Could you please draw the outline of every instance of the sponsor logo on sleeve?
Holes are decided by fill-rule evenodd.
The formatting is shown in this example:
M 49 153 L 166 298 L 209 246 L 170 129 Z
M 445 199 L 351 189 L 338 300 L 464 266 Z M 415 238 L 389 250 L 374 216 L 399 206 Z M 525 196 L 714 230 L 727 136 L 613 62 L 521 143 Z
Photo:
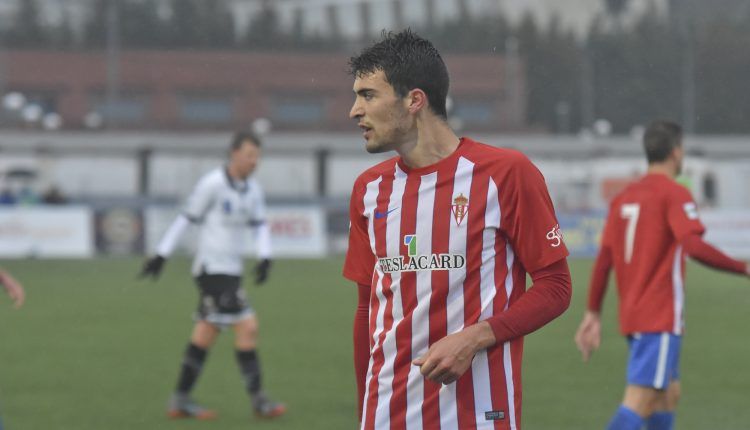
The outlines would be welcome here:
M 460 254 L 441 254 L 419 255 L 417 249 L 417 235 L 405 235 L 403 242 L 407 249 L 407 256 L 400 255 L 393 257 L 378 258 L 378 263 L 383 273 L 424 271 L 443 270 L 459 269 L 465 267 L 466 261 L 465 256 Z
M 560 229 L 559 224 L 556 224 L 546 235 L 546 239 L 551 242 L 550 245 L 554 248 L 558 247 L 562 244 L 563 240 L 562 233 Z
M 688 219 L 691 220 L 695 220 L 699 219 L 698 209 L 696 204 L 693 202 L 688 202 L 683 205 L 683 208 Z

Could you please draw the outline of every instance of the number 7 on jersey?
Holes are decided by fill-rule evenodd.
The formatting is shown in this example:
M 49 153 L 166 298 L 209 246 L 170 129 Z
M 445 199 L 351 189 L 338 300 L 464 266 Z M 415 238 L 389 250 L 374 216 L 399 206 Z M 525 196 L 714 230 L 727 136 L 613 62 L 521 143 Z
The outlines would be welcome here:
M 625 234 L 625 262 L 630 263 L 632 256 L 636 230 L 636 227 L 640 211 L 640 204 L 634 203 L 630 204 L 623 204 L 621 207 L 620 217 L 627 220 L 627 224 Z

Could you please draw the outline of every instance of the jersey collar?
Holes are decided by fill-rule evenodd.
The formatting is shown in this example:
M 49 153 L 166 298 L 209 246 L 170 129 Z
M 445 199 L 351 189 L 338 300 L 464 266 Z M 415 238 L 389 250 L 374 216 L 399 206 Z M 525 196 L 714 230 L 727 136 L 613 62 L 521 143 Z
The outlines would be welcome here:
M 236 180 L 229 175 L 228 166 L 224 166 L 224 169 L 223 169 L 226 181 L 230 187 L 241 194 L 245 193 L 250 189 L 248 180 Z

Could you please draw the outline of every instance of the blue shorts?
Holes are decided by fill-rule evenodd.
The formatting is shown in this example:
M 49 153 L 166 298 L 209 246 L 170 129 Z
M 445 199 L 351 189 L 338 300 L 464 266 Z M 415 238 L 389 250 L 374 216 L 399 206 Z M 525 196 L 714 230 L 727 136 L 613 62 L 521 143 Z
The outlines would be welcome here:
M 629 354 L 627 369 L 627 384 L 645 386 L 661 390 L 667 388 L 670 382 L 679 380 L 679 360 L 681 345 L 681 336 L 665 332 L 661 333 L 639 333 L 628 336 Z

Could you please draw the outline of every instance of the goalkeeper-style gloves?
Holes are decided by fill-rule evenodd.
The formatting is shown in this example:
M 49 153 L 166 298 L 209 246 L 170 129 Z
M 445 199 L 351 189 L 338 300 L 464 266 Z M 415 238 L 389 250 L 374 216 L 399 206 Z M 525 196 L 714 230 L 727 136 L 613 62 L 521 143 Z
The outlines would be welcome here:
M 255 279 L 255 284 L 258 285 L 263 284 L 267 280 L 272 261 L 269 259 L 262 259 L 256 264 L 254 269 Z
M 155 255 L 145 261 L 143 265 L 142 270 L 139 275 L 139 279 L 150 277 L 154 280 L 158 278 L 163 268 L 166 259 L 159 255 Z
M 142 269 L 139 275 L 139 279 L 150 277 L 154 280 L 158 278 L 167 259 L 159 255 L 155 255 L 144 262 Z M 270 259 L 262 259 L 254 266 L 255 284 L 258 285 L 262 284 L 267 280 L 272 262 Z

